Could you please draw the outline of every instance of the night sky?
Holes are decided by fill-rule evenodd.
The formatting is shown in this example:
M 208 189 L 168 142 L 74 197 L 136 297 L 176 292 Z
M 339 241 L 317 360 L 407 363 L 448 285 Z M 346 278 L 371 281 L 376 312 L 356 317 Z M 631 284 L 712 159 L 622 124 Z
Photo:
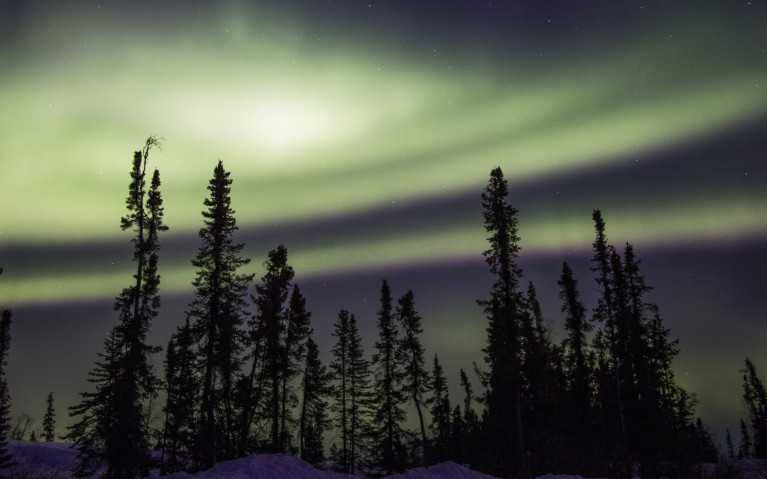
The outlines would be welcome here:
M 632 242 L 661 313 L 683 349 L 674 366 L 680 383 L 699 398 L 698 413 L 722 442 L 724 428 L 735 430 L 743 412 L 740 370 L 747 356 L 767 378 L 767 1 L 619 1 L 330 1 L 5 1 L 0 1 L 0 243 L 0 305 L 14 310 L 8 373 L 14 415 L 26 412 L 41 421 L 48 391 L 55 394 L 60 434 L 67 423 L 66 408 L 76 402 L 109 329 L 118 321 L 111 301 L 132 280 L 130 233 L 119 230 L 133 154 L 151 133 L 164 138 L 162 149 L 151 151 L 150 166 L 160 168 L 168 233 L 161 237 L 162 312 L 153 325 L 152 342 L 164 345 L 189 304 L 206 187 L 218 158 L 233 175 L 232 199 L 251 273 L 261 276 L 267 252 L 283 242 L 312 315 L 316 339 L 327 356 L 332 343 L 330 327 L 341 307 L 357 315 L 370 354 L 381 280 L 388 279 L 396 299 L 412 288 L 423 323 L 428 358 L 437 353 L 451 379 L 453 401 L 458 401 L 457 372 L 482 361 L 486 321 L 475 300 L 485 298 L 492 282 L 480 253 L 486 248 L 479 197 L 493 167 L 501 166 L 510 185 L 510 201 L 518 210 L 525 281 L 534 281 L 556 341 L 562 337 L 563 321 L 556 283 L 564 260 L 574 268 L 586 306 L 594 308 L 597 292 L 589 266 L 593 236 L 592 209 L 601 208 L 612 244 Z

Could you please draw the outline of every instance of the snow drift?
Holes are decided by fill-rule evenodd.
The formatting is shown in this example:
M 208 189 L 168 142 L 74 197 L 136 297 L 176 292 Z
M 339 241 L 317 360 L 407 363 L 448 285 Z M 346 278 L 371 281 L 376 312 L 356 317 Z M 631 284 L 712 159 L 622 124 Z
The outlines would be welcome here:
M 255 455 L 243 458 L 218 463 L 211 469 L 193 474 L 181 472 L 166 476 L 169 479 L 193 478 L 198 479 L 300 479 L 360 479 L 355 476 L 317 470 L 308 463 L 295 457 L 276 454 L 268 455 Z M 153 478 L 158 476 L 152 475 Z
M 256 455 L 220 463 L 208 470 L 192 474 L 180 472 L 163 477 L 170 479 L 361 479 L 357 476 L 318 470 L 299 458 L 276 454 Z M 9 474 L 12 477 L 36 479 L 60 479 L 69 478 L 76 463 L 76 451 L 67 444 L 19 441 L 10 441 L 8 450 L 13 454 L 16 464 Z M 477 472 L 452 462 L 446 462 L 428 468 L 391 476 L 387 479 L 496 479 L 491 476 Z M 150 479 L 160 479 L 158 471 L 153 471 Z

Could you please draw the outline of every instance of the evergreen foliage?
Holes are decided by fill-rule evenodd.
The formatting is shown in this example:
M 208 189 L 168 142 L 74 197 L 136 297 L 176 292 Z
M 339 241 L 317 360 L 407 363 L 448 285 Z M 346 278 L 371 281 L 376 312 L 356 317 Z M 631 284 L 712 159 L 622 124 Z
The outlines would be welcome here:
M 572 270 L 567 263 L 563 263 L 561 276 L 558 282 L 560 289 L 559 296 L 563 303 L 561 310 L 567 314 L 564 325 L 567 336 L 564 341 L 564 368 L 569 379 L 566 386 L 568 399 L 571 406 L 572 416 L 575 420 L 581 421 L 587 419 L 592 405 L 591 383 L 592 379 L 588 345 L 586 335 L 592 328 L 591 324 L 586 320 L 586 308 L 580 300 L 577 283 Z M 581 423 L 573 426 L 573 431 L 588 429 L 588 425 Z
M 7 477 L 4 471 L 13 466 L 14 464 L 12 456 L 8 451 L 8 441 L 11 427 L 10 420 L 10 397 L 7 379 L 7 359 L 11 340 L 10 329 L 12 321 L 12 314 L 10 310 L 6 309 L 0 309 L 0 479 Z M 0 268 L 0 274 L 2 274 L 2 268 Z
M 425 352 L 420 337 L 423 332 L 421 324 L 421 318 L 415 310 L 414 297 L 413 291 L 409 291 L 400 298 L 395 313 L 404 333 L 399 346 L 401 351 L 400 355 L 404 363 L 403 374 L 404 387 L 403 392 L 406 397 L 414 406 L 418 415 L 421 437 L 420 445 L 421 451 L 421 465 L 426 466 L 428 462 L 426 456 L 426 446 L 427 440 L 424 417 L 422 407 L 425 403 L 425 395 L 429 386 L 429 374 L 425 367 L 424 358 Z
M 741 434 L 740 443 L 737 455 L 738 459 L 748 459 L 753 458 L 753 444 L 747 423 L 742 419 L 740 419 L 739 426 Z
M 294 387 L 296 381 L 305 362 L 305 357 L 307 349 L 307 342 L 311 334 L 310 322 L 312 314 L 306 310 L 306 301 L 297 284 L 295 284 L 289 300 L 282 351 L 282 364 L 280 372 L 280 429 L 279 442 L 280 450 L 284 452 L 294 452 L 295 448 L 292 444 L 292 437 L 290 431 L 296 429 L 297 421 L 291 413 L 299 404 L 298 395 Z
M 232 179 L 219 160 L 207 189 L 211 193 L 204 201 L 204 225 L 199 232 L 201 246 L 192 264 L 198 270 L 194 281 L 195 297 L 189 306 L 188 316 L 193 319 L 192 328 L 195 335 L 201 375 L 201 386 L 198 417 L 199 418 L 194 458 L 196 468 L 203 469 L 211 467 L 218 461 L 235 458 L 237 452 L 236 443 L 238 432 L 235 405 L 235 388 L 236 376 L 240 369 L 244 338 L 241 328 L 248 313 L 246 307 L 247 288 L 254 275 L 241 274 L 237 271 L 251 260 L 239 256 L 244 244 L 234 242 L 234 233 L 238 230 L 230 198 Z
M 333 336 L 337 339 L 332 351 L 333 359 L 329 367 L 334 381 L 335 411 L 334 418 L 341 435 L 341 447 L 334 456 L 334 463 L 338 472 L 353 474 L 358 471 L 361 463 L 360 452 L 365 447 L 362 440 L 369 428 L 367 405 L 370 401 L 370 366 L 364 355 L 355 317 L 345 310 L 341 310 L 334 326 Z
M 55 439 L 55 411 L 53 405 L 53 394 L 51 391 L 47 397 L 46 404 L 46 411 L 44 415 L 42 426 L 43 426 L 43 437 L 44 441 L 49 442 L 53 442 Z
M 403 360 L 398 331 L 393 312 L 391 290 L 385 279 L 382 283 L 380 300 L 381 308 L 378 312 L 377 324 L 378 328 L 378 339 L 374 346 L 376 351 L 373 355 L 371 364 L 375 379 L 373 386 L 371 407 L 372 411 L 372 453 L 378 456 L 376 462 L 385 474 L 390 475 L 396 472 L 402 472 L 406 464 L 403 452 L 403 432 L 401 424 L 406 420 L 403 405 L 405 400 Z
M 299 453 L 300 457 L 316 467 L 325 460 L 323 440 L 323 433 L 332 426 L 328 413 L 329 407 L 328 399 L 332 392 L 330 374 L 320 360 L 318 346 L 310 336 L 306 343 L 306 356 L 302 387 L 302 396 L 299 426 Z
M 601 295 L 594 313 L 594 320 L 602 325 L 594 340 L 597 362 L 595 377 L 597 388 L 597 408 L 603 419 L 603 436 L 607 444 L 618 444 L 617 448 L 608 446 L 606 454 L 618 468 L 613 473 L 625 477 L 632 473 L 632 464 L 640 464 L 642 476 L 650 479 L 662 475 L 662 468 L 676 461 L 688 461 L 683 445 L 690 435 L 693 406 L 692 398 L 676 384 L 671 365 L 678 352 L 677 341 L 670 339 L 670 330 L 665 328 L 657 306 L 645 300 L 645 296 L 651 290 L 640 271 L 640 262 L 635 256 L 633 246 L 627 243 L 622 257 L 607 241 L 604 221 L 599 210 L 593 212 L 596 235 L 594 243 L 593 269 L 596 273 Z
M 743 386 L 744 392 L 743 397 L 745 401 L 748 413 L 751 431 L 752 445 L 752 453 L 754 458 L 762 459 L 767 458 L 767 392 L 763 383 L 757 374 L 754 364 L 748 359 L 746 359 L 743 374 Z
M 168 343 L 164 365 L 165 372 L 166 405 L 163 411 L 165 416 L 161 446 L 162 452 L 160 470 L 161 475 L 188 469 L 192 462 L 192 453 L 194 449 L 196 432 L 196 418 L 199 382 L 196 366 L 196 356 L 194 348 L 194 335 L 188 317 L 184 324 L 175 331 Z
M 256 288 L 257 296 L 252 299 L 258 310 L 255 321 L 251 323 L 251 338 L 257 338 L 253 348 L 263 351 L 263 358 L 254 357 L 254 361 L 262 359 L 265 382 L 260 383 L 266 401 L 265 408 L 270 430 L 267 453 L 286 452 L 287 432 L 285 423 L 288 418 L 287 406 L 297 402 L 294 392 L 288 389 L 288 383 L 298 374 L 297 363 L 303 350 L 303 342 L 308 332 L 309 315 L 305 310 L 305 302 L 296 286 L 289 308 L 284 307 L 290 293 L 294 271 L 287 263 L 287 249 L 281 244 L 278 248 L 269 252 L 268 259 L 264 264 L 267 271 Z
M 450 459 L 449 454 L 451 449 L 452 427 L 451 407 L 446 379 L 437 355 L 434 356 L 431 377 L 431 397 L 429 398 L 430 412 L 432 420 L 430 427 L 433 440 L 428 456 L 431 464 L 435 464 Z
M 159 289 L 160 276 L 157 272 L 159 243 L 158 238 L 159 232 L 169 229 L 164 224 L 159 172 L 155 169 L 148 192 L 145 183 L 146 168 L 151 148 L 160 144 L 156 137 L 148 137 L 143 149 L 134 153 L 129 192 L 126 202 L 128 214 L 121 219 L 121 229 L 132 229 L 135 235 L 132 241 L 134 246 L 133 259 L 136 264 L 135 283 L 126 289 L 115 299 L 114 308 L 119 314 L 119 322 L 111 331 L 104 344 L 104 350 L 88 381 L 96 386 L 96 391 L 83 393 L 81 403 L 69 409 L 70 415 L 81 419 L 71 426 L 68 438 L 78 449 L 78 463 L 75 472 L 79 476 L 92 474 L 104 460 L 107 464 L 106 479 L 134 478 L 148 475 L 151 463 L 149 433 L 144 403 L 154 397 L 159 386 L 159 380 L 154 373 L 149 357 L 161 349 L 145 344 L 152 319 L 158 314 L 160 304 Z
M 326 368 L 311 332 L 310 317 L 283 244 L 268 253 L 263 276 L 251 298 L 256 314 L 250 314 L 245 296 L 254 275 L 239 272 L 250 260 L 240 257 L 243 245 L 233 241 L 237 228 L 230 197 L 232 181 L 219 160 L 208 186 L 200 248 L 192 263 L 197 270 L 186 320 L 169 339 L 164 363 L 167 398 L 161 440 L 160 474 L 211 467 L 217 462 L 256 452 L 297 454 L 315 466 L 325 461 L 324 433 L 335 425 L 339 440 L 328 453 L 336 471 L 351 474 L 394 474 L 414 464 L 425 465 L 451 460 L 470 464 L 496 476 L 528 479 L 554 469 L 600 477 L 655 479 L 683 475 L 693 463 L 716 460 L 716 448 L 701 420 L 693 421 L 695 399 L 677 384 L 671 366 L 679 350 L 656 305 L 647 300 L 651 291 L 631 243 L 620 252 L 607 241 L 605 222 L 599 210 L 592 212 L 595 229 L 592 264 L 599 295 L 590 319 L 581 299 L 574 271 L 564 262 L 558 282 L 566 338 L 555 345 L 532 282 L 522 291 L 522 270 L 517 264 L 519 249 L 517 210 L 508 202 L 508 185 L 500 168 L 493 169 L 482 195 L 483 218 L 490 248 L 483 252 L 492 280 L 488 297 L 478 301 L 487 319 L 486 373 L 475 367 L 483 390 L 476 396 L 465 370 L 458 372 L 464 401 L 451 407 L 447 377 L 435 353 L 431 372 L 424 365 L 423 328 L 410 290 L 394 306 L 388 282 L 382 281 L 373 356 L 366 361 L 355 317 L 343 308 L 333 326 L 332 362 Z M 135 155 L 122 229 L 132 229 L 136 281 L 114 300 L 120 321 L 110 332 L 89 379 L 93 389 L 69 413 L 78 418 L 66 436 L 78 447 L 77 475 L 91 475 L 106 462 L 106 479 L 146 477 L 151 466 L 148 407 L 160 384 L 148 359 L 160 349 L 146 344 L 148 329 L 159 311 L 158 236 L 165 229 L 159 175 L 156 169 L 148 189 L 144 183 L 149 151 L 160 143 L 152 136 Z M 767 392 L 748 358 L 743 376 L 748 422 L 741 421 L 741 442 L 737 458 L 767 457 Z M 0 479 L 11 458 L 7 451 L 9 397 L 5 369 L 12 313 L 3 309 L 0 324 Z M 54 440 L 55 422 L 51 392 L 42 428 L 46 442 Z M 406 428 L 406 405 L 416 410 L 419 432 Z M 727 455 L 733 461 L 736 453 L 728 430 Z
M 485 230 L 491 235 L 487 238 L 491 247 L 482 253 L 494 280 L 489 299 L 479 301 L 488 319 L 488 345 L 483 350 L 489 368 L 485 401 L 487 415 L 485 422 L 488 451 L 487 469 L 491 474 L 509 476 L 526 470 L 526 455 L 522 421 L 523 379 L 523 351 L 522 334 L 524 307 L 524 299 L 520 289 L 521 268 L 516 263 L 519 247 L 517 211 L 507 200 L 508 186 L 501 169 L 497 167 L 491 171 L 490 180 L 481 197 Z

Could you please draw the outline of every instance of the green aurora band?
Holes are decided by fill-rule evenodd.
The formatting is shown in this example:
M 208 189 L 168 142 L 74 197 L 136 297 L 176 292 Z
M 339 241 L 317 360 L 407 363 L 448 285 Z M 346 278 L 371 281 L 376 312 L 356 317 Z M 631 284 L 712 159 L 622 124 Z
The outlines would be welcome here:
M 341 49 L 285 33 L 301 30 L 284 19 L 264 18 L 254 26 L 235 10 L 197 28 L 152 30 L 138 34 L 125 25 L 86 26 L 41 20 L 29 27 L 40 31 L 17 47 L 25 54 L 6 55 L 2 63 L 9 65 L 0 81 L 0 203 L 7 206 L 0 220 L 0 240 L 4 246 L 33 245 L 37 247 L 128 241 L 118 230 L 131 155 L 149 133 L 165 137 L 163 151 L 152 151 L 151 165 L 161 169 L 170 237 L 193 237 L 201 224 L 202 199 L 216 158 L 221 158 L 234 179 L 233 203 L 241 229 L 254 229 L 375 212 L 392 204 L 407 205 L 476 193 L 477 201 L 491 167 L 500 164 L 513 187 L 585 172 L 628 164 L 638 156 L 656 155 L 759 120 L 767 114 L 764 50 L 719 49 L 728 32 L 713 18 L 703 18 L 671 36 L 655 31 L 573 59 L 550 59 L 532 67 L 511 57 L 498 66 L 487 58 L 439 57 L 428 65 L 361 42 Z M 608 215 L 611 235 L 647 245 L 724 241 L 734 237 L 754 237 L 767 233 L 762 194 L 729 189 L 697 199 L 642 197 L 643 208 L 617 198 Z M 360 269 L 476 258 L 486 246 L 480 218 L 458 217 L 454 222 L 423 230 L 393 231 L 371 238 L 355 234 L 342 243 L 307 240 L 292 252 L 291 264 L 303 275 L 342 273 Z M 3 301 L 16 304 L 109 297 L 121 288 L 131 269 L 126 265 L 98 270 L 31 270 L 0 278 Z M 587 217 L 571 208 L 568 216 L 543 211 L 521 228 L 524 255 L 589 248 L 593 231 Z M 188 292 L 193 273 L 187 257 L 162 261 L 164 291 Z

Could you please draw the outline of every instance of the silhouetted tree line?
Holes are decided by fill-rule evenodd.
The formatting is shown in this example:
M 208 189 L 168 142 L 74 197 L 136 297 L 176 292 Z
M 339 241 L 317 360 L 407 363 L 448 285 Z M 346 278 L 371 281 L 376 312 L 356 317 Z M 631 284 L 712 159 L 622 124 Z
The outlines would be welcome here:
M 591 316 L 579 298 L 578 285 L 568 264 L 563 262 L 559 283 L 566 336 L 560 345 L 550 341 L 532 283 L 523 291 L 522 272 L 515 260 L 519 251 L 516 210 L 507 202 L 508 190 L 500 168 L 495 168 L 482 198 L 490 248 L 483 254 L 495 280 L 489 298 L 480 301 L 488 318 L 488 345 L 484 351 L 488 370 L 482 373 L 484 411 L 478 434 L 485 448 L 472 460 L 493 474 L 505 477 L 530 477 L 552 470 L 576 471 L 586 476 L 630 478 L 637 474 L 647 478 L 684 476 L 692 463 L 716 461 L 716 451 L 700 421 L 693 421 L 694 399 L 676 383 L 671 365 L 678 352 L 678 340 L 672 339 L 656 305 L 645 298 L 651 289 L 646 283 L 632 245 L 627 243 L 621 254 L 607 239 L 604 219 L 598 209 L 592 213 L 595 229 L 592 266 L 600 296 Z
M 8 440 L 11 428 L 10 411 L 10 396 L 7 379 L 7 360 L 10 344 L 10 328 L 12 320 L 12 312 L 8 309 L 0 308 L 0 479 L 6 478 L 4 471 L 14 465 L 12 456 L 8 451 Z M 0 266 L 0 275 L 4 271 Z
M 767 459 L 767 391 L 762 380 L 758 377 L 755 366 L 751 360 L 746 357 L 745 368 L 741 370 L 743 382 L 743 398 L 747 414 L 747 419 L 741 419 L 739 423 L 740 439 L 739 446 L 736 452 L 730 429 L 726 431 L 725 449 L 722 459 L 731 462 L 742 459 Z
M 156 376 L 149 361 L 161 348 L 147 344 L 147 333 L 160 307 L 158 258 L 160 233 L 165 231 L 158 170 L 146 185 L 148 154 L 160 142 L 152 136 L 134 156 L 122 230 L 132 230 L 135 272 L 131 283 L 114 301 L 119 320 L 108 336 L 89 380 L 93 387 L 69 413 L 78 420 L 69 428 L 68 439 L 79 449 L 77 475 L 90 475 L 106 461 L 108 479 L 146 477 L 152 464 L 151 447 L 160 449 L 160 474 L 207 469 L 217 462 L 256 453 L 295 454 L 315 465 L 330 464 L 338 472 L 383 475 L 450 459 L 500 476 L 527 478 L 553 470 L 626 479 L 639 472 L 646 479 L 683 476 L 689 464 L 710 459 L 709 438 L 700 422 L 693 422 L 693 398 L 676 384 L 671 366 L 678 349 L 654 304 L 647 302 L 648 287 L 630 243 L 620 253 L 607 239 L 601 211 L 593 211 L 595 231 L 592 266 L 601 295 L 591 315 L 581 301 L 572 269 L 564 262 L 558 283 L 567 336 L 559 345 L 552 340 L 532 283 L 523 287 L 523 273 L 516 261 L 519 251 L 517 211 L 508 201 L 508 187 L 500 168 L 494 169 L 482 195 L 483 217 L 490 247 L 483 253 L 494 281 L 487 297 L 478 301 L 488 320 L 484 367 L 473 365 L 480 384 L 477 392 L 463 368 L 460 372 L 462 400 L 452 405 L 444 371 L 436 355 L 428 366 L 421 338 L 423 331 L 411 290 L 395 301 L 387 281 L 382 281 L 377 322 L 378 336 L 370 356 L 365 353 L 354 313 L 341 309 L 333 326 L 332 362 L 324 365 L 312 337 L 311 318 L 282 244 L 270 252 L 264 264 L 266 272 L 253 287 L 254 275 L 240 272 L 250 263 L 233 237 L 238 229 L 230 197 L 232 181 L 220 160 L 215 167 L 204 205 L 199 251 L 193 260 L 195 294 L 184 319 L 165 347 L 164 378 Z M 149 404 L 162 390 L 166 396 L 162 428 L 151 431 Z M 406 428 L 407 413 L 414 410 L 419 421 L 416 432 Z M 332 429 L 335 439 L 326 454 L 325 435 Z M 0 400 L 8 396 L 0 367 Z M 764 387 L 752 394 L 762 398 Z M 755 444 L 765 441 L 760 431 Z M 3 355 L 8 343 L 0 341 Z

